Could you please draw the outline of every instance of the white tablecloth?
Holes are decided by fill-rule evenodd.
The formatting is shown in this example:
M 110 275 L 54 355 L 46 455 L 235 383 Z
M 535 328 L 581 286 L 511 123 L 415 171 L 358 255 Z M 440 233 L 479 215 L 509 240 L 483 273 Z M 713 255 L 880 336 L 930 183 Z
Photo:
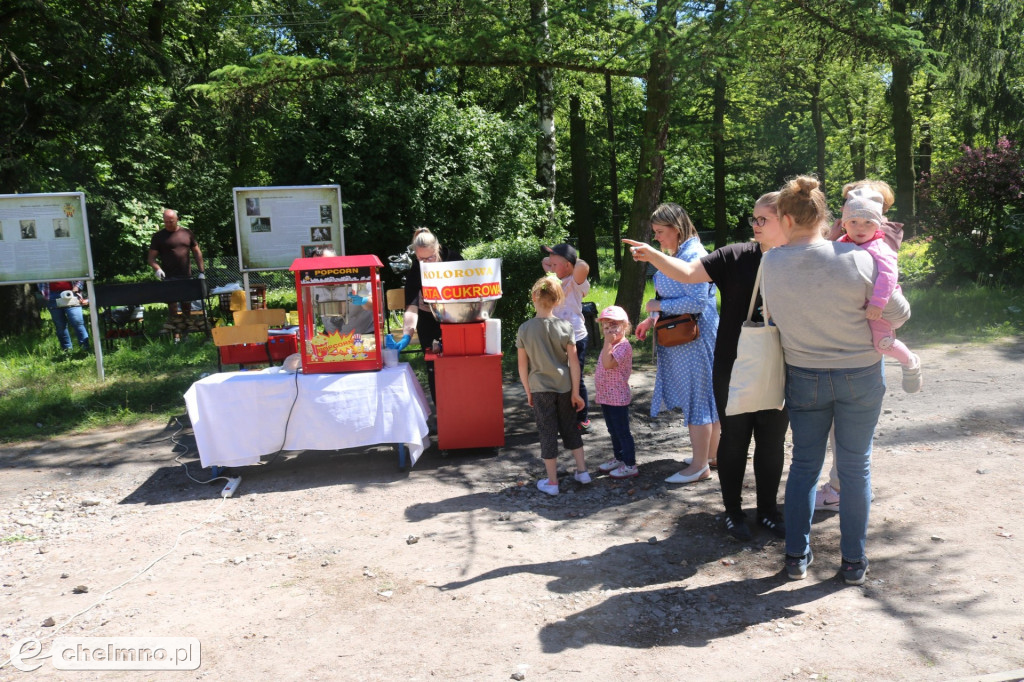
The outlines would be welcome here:
M 422 453 L 428 438 L 427 416 L 430 412 L 423 390 L 408 363 L 374 372 L 305 375 L 277 372 L 275 367 L 259 372 L 227 372 L 211 375 L 193 384 L 184 395 L 203 466 L 243 466 L 259 463 L 260 457 L 283 450 L 336 450 L 385 443 L 408 444 L 412 465 Z

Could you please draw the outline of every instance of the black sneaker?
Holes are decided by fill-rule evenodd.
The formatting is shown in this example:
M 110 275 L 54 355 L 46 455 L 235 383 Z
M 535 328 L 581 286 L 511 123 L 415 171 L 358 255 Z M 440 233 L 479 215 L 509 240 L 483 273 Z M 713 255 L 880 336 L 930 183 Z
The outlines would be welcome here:
M 855 562 L 851 562 L 844 558 L 842 562 L 841 572 L 844 582 L 849 585 L 862 585 L 865 581 L 865 577 L 868 571 L 869 560 L 865 557 L 861 561 Z
M 724 524 L 726 531 L 734 538 L 740 541 L 748 541 L 752 540 L 752 535 L 746 521 L 746 516 L 742 511 L 737 513 L 727 513 L 725 517 Z
M 777 511 L 770 515 L 759 515 L 758 522 L 758 526 L 762 527 L 770 531 L 776 537 L 780 539 L 785 539 L 786 535 L 784 520 L 782 515 Z

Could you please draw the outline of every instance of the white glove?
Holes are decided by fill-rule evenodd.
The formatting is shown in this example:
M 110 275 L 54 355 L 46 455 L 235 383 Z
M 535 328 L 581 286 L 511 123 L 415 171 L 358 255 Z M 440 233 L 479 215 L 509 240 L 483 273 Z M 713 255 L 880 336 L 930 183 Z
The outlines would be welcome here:
M 197 276 L 197 279 L 204 280 L 205 278 L 205 273 L 201 272 L 199 272 Z
M 161 268 L 157 268 L 154 274 L 158 280 L 163 280 L 167 277 L 165 273 Z

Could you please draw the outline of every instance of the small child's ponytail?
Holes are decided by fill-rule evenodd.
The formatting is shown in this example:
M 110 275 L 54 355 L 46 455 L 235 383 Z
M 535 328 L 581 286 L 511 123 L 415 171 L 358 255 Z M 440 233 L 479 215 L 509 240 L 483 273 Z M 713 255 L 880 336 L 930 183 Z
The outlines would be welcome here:
M 552 277 L 545 276 L 537 280 L 532 287 L 531 292 L 531 298 L 543 300 L 549 303 L 552 308 L 557 307 L 564 301 L 564 293 L 560 281 Z

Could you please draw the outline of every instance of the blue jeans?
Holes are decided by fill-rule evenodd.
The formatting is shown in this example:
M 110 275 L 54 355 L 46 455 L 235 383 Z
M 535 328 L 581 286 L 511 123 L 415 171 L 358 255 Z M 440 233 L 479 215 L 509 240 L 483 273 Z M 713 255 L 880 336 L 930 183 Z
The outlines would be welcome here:
M 629 466 L 636 466 L 634 438 L 631 433 L 629 421 L 629 405 L 615 406 L 602 404 L 601 408 L 611 439 L 614 457 Z
M 50 311 L 56 330 L 57 337 L 63 350 L 71 350 L 72 342 L 68 328 L 73 329 L 80 347 L 85 349 L 89 338 L 85 325 L 83 312 L 81 306 L 58 308 L 56 302 L 60 295 L 51 293 L 47 306 Z
M 885 388 L 881 362 L 868 367 L 845 369 L 811 369 L 786 365 L 786 403 L 793 435 L 793 453 L 785 497 L 786 554 L 800 557 L 808 552 L 816 486 L 822 467 L 831 426 L 834 421 L 836 433 L 836 463 L 841 484 L 840 508 L 841 554 L 845 560 L 858 561 L 864 558 L 871 495 L 870 467 L 873 437 L 881 409 Z
M 588 421 L 588 395 L 585 384 L 584 377 L 585 358 L 589 340 L 589 336 L 575 343 L 577 351 L 580 368 L 579 392 L 585 406 L 577 412 L 577 422 L 582 423 Z

